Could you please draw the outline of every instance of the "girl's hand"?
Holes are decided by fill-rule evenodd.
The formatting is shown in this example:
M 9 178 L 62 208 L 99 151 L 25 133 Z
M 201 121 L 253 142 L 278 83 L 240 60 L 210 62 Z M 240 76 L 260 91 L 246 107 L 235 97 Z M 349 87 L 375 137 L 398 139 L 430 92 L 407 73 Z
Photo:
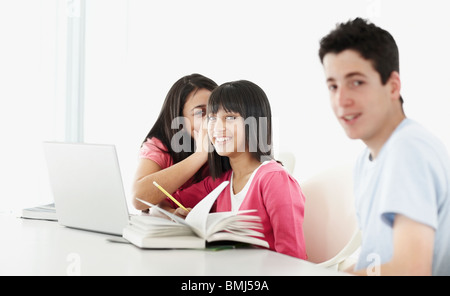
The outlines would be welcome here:
M 192 208 L 187 208 L 188 211 L 186 211 L 181 208 L 173 209 L 170 204 L 166 201 L 159 203 L 159 207 L 171 213 L 184 219 L 185 219 L 191 209 Z M 160 211 L 156 210 L 150 209 L 150 215 L 170 220 L 172 219 Z
M 188 211 L 186 211 L 181 208 L 177 208 L 173 213 L 177 216 L 182 218 L 185 219 L 186 217 L 192 209 L 193 208 L 187 208 Z
M 202 120 L 202 125 L 201 125 L 199 130 L 198 131 L 194 130 L 194 137 L 196 144 L 196 153 L 203 153 L 205 156 L 205 162 L 207 159 L 207 155 L 209 151 L 210 142 L 208 136 L 207 126 L 206 117 Z

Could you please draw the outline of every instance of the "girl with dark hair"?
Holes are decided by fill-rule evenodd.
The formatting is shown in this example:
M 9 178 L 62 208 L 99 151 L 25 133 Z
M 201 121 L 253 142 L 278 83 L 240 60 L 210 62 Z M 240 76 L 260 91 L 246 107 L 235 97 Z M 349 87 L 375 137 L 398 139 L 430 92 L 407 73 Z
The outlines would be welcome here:
M 165 195 L 152 184 L 155 181 L 171 192 L 186 188 L 193 184 L 198 182 L 208 175 L 207 162 L 207 150 L 202 149 L 202 145 L 195 145 L 203 140 L 202 123 L 205 117 L 207 104 L 210 94 L 218 86 L 214 81 L 200 74 L 193 74 L 181 78 L 172 86 L 166 97 L 159 115 L 154 125 L 146 136 L 142 144 L 139 155 L 140 159 L 133 184 L 133 204 L 137 210 L 145 210 L 149 208 L 135 199 L 142 199 L 154 204 L 158 204 L 165 199 Z
M 256 210 L 261 219 L 264 228 L 263 233 L 272 250 L 306 260 L 306 253 L 302 226 L 304 215 L 304 206 L 305 198 L 298 183 L 278 162 L 273 159 L 271 113 L 270 105 L 266 95 L 262 89 L 252 82 L 242 80 L 223 84 L 215 89 L 211 94 L 207 109 L 208 133 L 210 141 L 214 147 L 214 151 L 209 152 L 209 158 L 210 176 L 186 189 L 175 193 L 174 197 L 180 201 L 184 206 L 192 208 L 205 196 L 225 180 L 231 182 L 219 195 L 213 210 L 219 212 L 225 211 Z M 179 208 L 173 211 L 178 215 L 187 216 L 187 212 Z M 172 202 L 172 208 L 176 207 Z

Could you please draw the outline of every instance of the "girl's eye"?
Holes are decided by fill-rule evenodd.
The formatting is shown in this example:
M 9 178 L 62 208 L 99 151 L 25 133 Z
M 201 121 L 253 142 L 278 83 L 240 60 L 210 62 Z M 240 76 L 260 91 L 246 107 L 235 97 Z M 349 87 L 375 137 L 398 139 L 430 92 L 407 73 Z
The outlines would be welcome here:
M 203 117 L 205 115 L 205 111 L 201 109 L 197 109 L 199 110 L 195 110 L 193 115 L 196 117 Z
M 216 121 L 216 116 L 208 116 L 208 121 L 212 122 L 210 121 Z
M 232 121 L 236 119 L 238 117 L 234 116 L 226 116 L 225 120 L 226 119 L 228 121 Z

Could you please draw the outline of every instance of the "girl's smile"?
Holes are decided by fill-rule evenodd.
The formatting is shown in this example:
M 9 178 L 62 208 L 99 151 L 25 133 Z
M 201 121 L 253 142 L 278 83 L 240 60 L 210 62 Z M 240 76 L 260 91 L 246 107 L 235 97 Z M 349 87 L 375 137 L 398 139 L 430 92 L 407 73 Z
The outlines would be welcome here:
M 238 152 L 245 152 L 245 138 L 243 119 L 240 115 L 233 112 L 227 112 L 221 107 L 216 114 L 209 114 L 208 119 L 208 132 L 210 136 L 210 139 L 219 155 L 224 156 L 230 156 L 231 153 Z

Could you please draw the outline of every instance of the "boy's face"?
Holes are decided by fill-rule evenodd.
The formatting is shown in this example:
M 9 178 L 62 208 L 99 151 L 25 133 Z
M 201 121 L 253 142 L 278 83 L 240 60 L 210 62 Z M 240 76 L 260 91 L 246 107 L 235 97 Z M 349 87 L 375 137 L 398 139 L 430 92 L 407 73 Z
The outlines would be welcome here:
M 333 53 L 329 53 L 324 56 L 323 63 L 330 96 L 331 105 L 335 115 L 347 134 L 352 139 L 360 139 L 369 145 L 371 141 L 375 141 L 380 138 L 383 138 L 383 132 L 386 131 L 386 126 L 392 119 L 395 111 L 394 104 L 398 104 L 400 81 L 397 72 L 393 73 L 386 84 L 382 85 L 380 75 L 374 68 L 371 62 L 365 59 L 357 52 L 353 50 L 345 50 L 337 54 Z

